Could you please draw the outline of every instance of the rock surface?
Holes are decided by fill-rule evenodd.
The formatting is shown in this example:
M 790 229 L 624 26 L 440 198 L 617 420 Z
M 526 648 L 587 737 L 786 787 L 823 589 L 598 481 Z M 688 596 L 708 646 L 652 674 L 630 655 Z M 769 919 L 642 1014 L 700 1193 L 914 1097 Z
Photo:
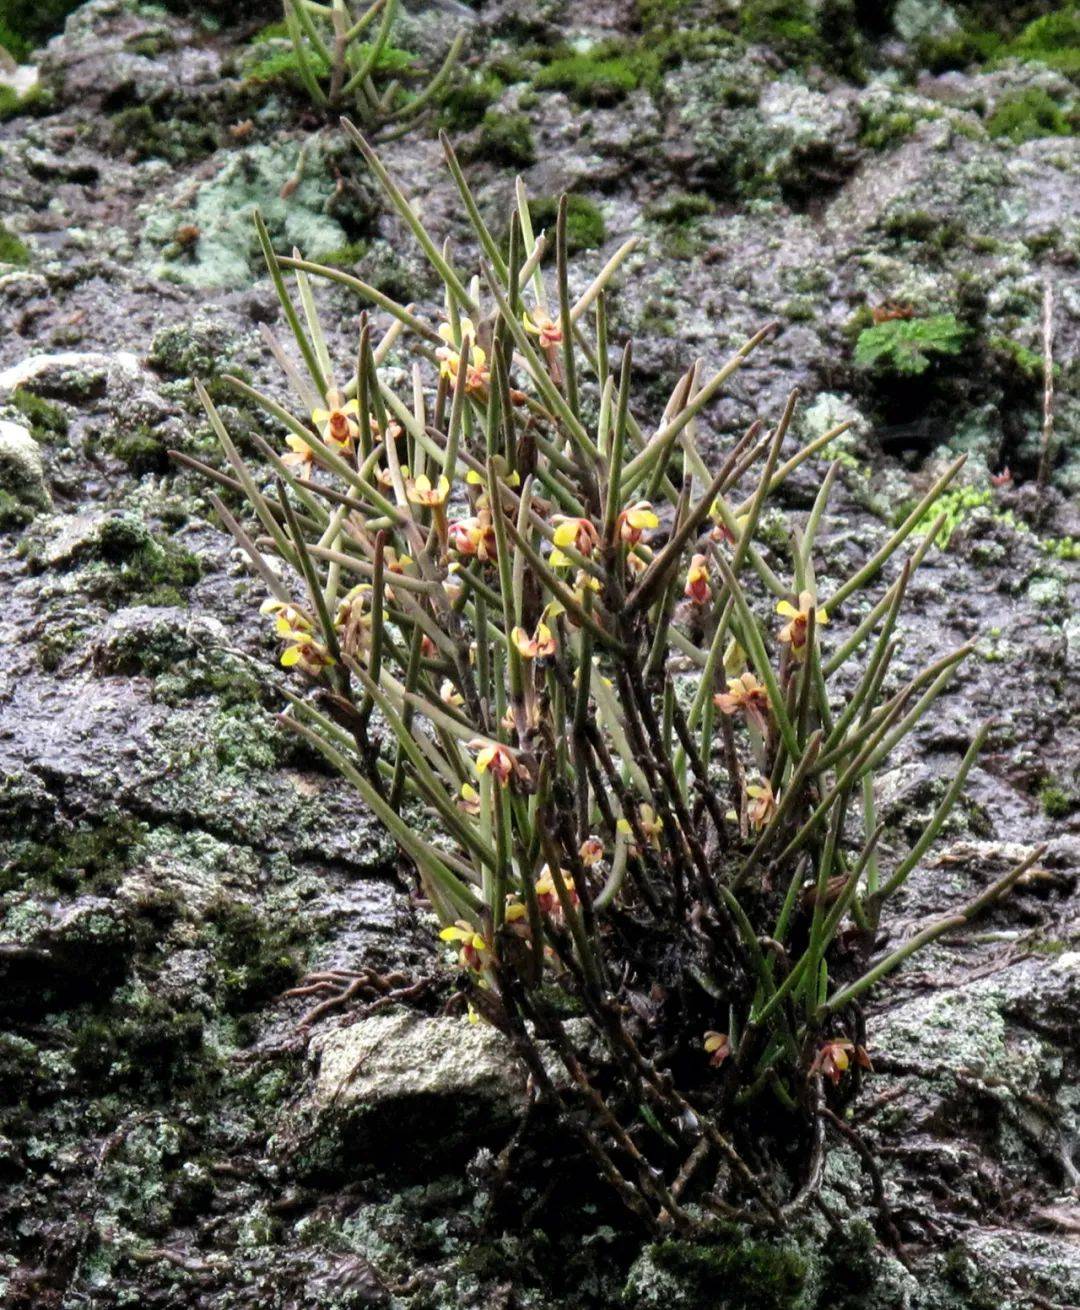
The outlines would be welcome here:
M 0 1299 L 19 1310 L 89 1306 L 579 1310 L 615 1306 L 1042 1310 L 1080 1305 L 1077 1032 L 1080 840 L 1080 589 L 1079 210 L 1076 63 L 1022 43 L 1023 26 L 1054 8 L 900 0 L 860 29 L 865 5 L 659 0 L 581 5 L 494 0 L 409 4 L 400 40 L 437 58 L 458 27 L 469 32 L 468 70 L 440 108 L 485 213 L 502 219 L 517 171 L 538 200 L 572 187 L 587 200 L 571 281 L 579 291 L 628 235 L 640 242 L 611 298 L 612 341 L 633 333 L 642 418 L 657 419 L 677 377 L 698 355 L 711 367 L 768 319 L 784 326 L 700 420 L 710 451 L 802 389 L 801 438 L 853 417 L 816 569 L 826 588 L 864 563 L 954 453 L 969 455 L 944 542 L 914 578 L 889 691 L 918 665 L 969 639 L 976 651 L 879 784 L 883 861 L 897 861 L 924 828 L 979 721 L 994 718 L 993 736 L 941 843 L 907 884 L 883 951 L 990 883 L 1018 853 L 1048 841 L 1042 875 L 970 932 L 921 955 L 866 1015 L 874 1072 L 853 1112 L 874 1149 L 913 1273 L 877 1242 L 857 1157 L 834 1153 L 826 1196 L 843 1232 L 815 1217 L 779 1245 L 749 1242 L 719 1267 L 715 1252 L 642 1244 L 603 1193 L 588 1191 L 574 1144 L 536 1124 L 509 1182 L 500 1153 L 513 1135 L 521 1075 L 491 1031 L 442 1012 L 455 987 L 425 914 L 399 879 L 392 847 L 346 787 L 278 723 L 282 680 L 273 641 L 254 617 L 263 595 L 213 518 L 204 480 L 170 463 L 169 450 L 210 459 L 215 447 L 190 381 L 208 384 L 234 437 L 281 439 L 221 381 L 230 371 L 281 394 L 260 327 L 283 328 L 249 223 L 258 203 L 280 248 L 293 244 L 437 315 L 430 275 L 352 153 L 287 80 L 256 71 L 282 52 L 277 5 L 90 0 L 0 93 L 0 1062 Z M 468 266 L 475 253 L 437 142 L 424 127 L 382 147 L 428 221 Z M 1055 291 L 1056 457 L 1045 503 L 1033 493 L 1042 424 L 1042 303 L 1046 283 Z M 948 321 L 917 375 L 897 355 L 859 356 L 875 321 Z M 335 358 L 354 360 L 359 304 L 332 284 L 317 286 Z M 826 465 L 815 462 L 783 490 L 785 509 L 807 513 Z M 374 1010 L 389 977 L 411 1008 Z

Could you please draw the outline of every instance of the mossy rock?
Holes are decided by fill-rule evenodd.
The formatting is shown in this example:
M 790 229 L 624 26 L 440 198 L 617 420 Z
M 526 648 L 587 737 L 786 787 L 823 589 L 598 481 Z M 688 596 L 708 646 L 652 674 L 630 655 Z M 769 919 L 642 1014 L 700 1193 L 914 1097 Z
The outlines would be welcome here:
M 987 121 L 987 130 L 991 137 L 1004 139 L 1014 144 L 1049 136 L 1071 136 L 1075 130 L 1075 118 L 1062 110 L 1060 103 L 1041 88 L 1033 87 L 1001 101 Z
M 484 159 L 494 164 L 509 168 L 525 168 L 536 162 L 537 154 L 529 119 L 524 114 L 508 114 L 489 109 L 481 123 L 476 144 L 465 152 L 472 158 Z
M 714 1241 L 699 1242 L 671 1239 L 649 1246 L 632 1269 L 623 1294 L 624 1304 L 634 1310 L 701 1310 L 704 1306 L 727 1310 L 796 1310 L 801 1307 L 810 1269 L 804 1256 L 792 1246 L 759 1241 L 731 1229 L 719 1234 Z
M 603 45 L 590 52 L 570 53 L 552 60 L 533 77 L 533 86 L 539 90 L 560 90 L 566 92 L 576 103 L 586 106 L 610 106 L 618 103 L 643 83 L 645 72 L 640 53 L 630 48 L 623 49 L 616 46 Z
M 959 355 L 968 332 L 952 313 L 920 319 L 894 319 L 867 328 L 859 334 L 855 348 L 855 363 L 864 368 L 896 376 L 914 376 L 925 372 L 930 366 L 932 357 L 947 357 Z
M 0 222 L 0 264 L 7 264 L 25 268 L 30 262 L 30 251 L 26 244 L 16 235 L 8 230 L 4 224 Z M 2 37 L 0 37 L 0 44 L 2 44 Z
M 67 16 L 78 7 L 82 0 L 5 0 L 0 9 L 0 42 L 14 58 L 22 62 L 37 48 L 62 29 Z
M 568 253 L 572 254 L 601 247 L 606 239 L 606 229 L 601 211 L 595 203 L 582 196 L 570 195 L 567 200 L 567 213 L 566 232 Z M 535 232 L 547 230 L 551 240 L 546 258 L 553 258 L 554 238 L 559 200 L 555 197 L 543 197 L 530 201 L 530 214 Z

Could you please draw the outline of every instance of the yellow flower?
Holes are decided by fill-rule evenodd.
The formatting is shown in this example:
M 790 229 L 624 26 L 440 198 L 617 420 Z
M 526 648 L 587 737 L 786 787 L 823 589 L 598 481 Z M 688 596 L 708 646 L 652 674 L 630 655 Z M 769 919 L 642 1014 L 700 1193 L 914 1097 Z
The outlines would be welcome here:
M 767 728 L 767 717 L 770 711 L 770 704 L 766 689 L 752 672 L 747 671 L 738 678 L 728 679 L 728 692 L 715 694 L 714 703 L 721 712 L 730 716 L 742 711 L 756 726 L 763 736 Z
M 325 668 L 331 666 L 335 663 L 324 644 L 315 639 L 310 632 L 303 630 L 293 630 L 279 634 L 288 643 L 280 659 L 282 666 L 288 668 L 297 667 L 312 676 L 316 676 Z
M 315 461 L 315 453 L 311 445 L 298 435 L 290 433 L 286 438 L 288 453 L 282 456 L 282 463 L 289 467 L 297 468 L 306 473 L 310 473 Z
M 439 934 L 440 940 L 460 943 L 459 961 L 463 966 L 476 971 L 480 969 L 483 954 L 487 952 L 487 945 L 482 935 L 465 920 L 459 920 L 455 924 L 444 927 Z
M 545 863 L 534 886 L 539 910 L 560 922 L 563 916 L 561 900 L 549 867 Z M 565 869 L 559 869 L 559 883 L 572 906 L 578 905 L 579 899 L 569 871 Z
M 489 771 L 501 787 L 506 787 L 517 770 L 517 762 L 514 753 L 502 743 L 489 743 L 480 738 L 469 743 L 471 748 L 479 749 L 475 766 L 479 776 Z
M 752 827 L 758 830 L 764 828 L 777 809 L 778 800 L 773 791 L 771 784 L 768 780 L 764 780 L 759 784 L 751 784 L 746 787 L 746 794 L 749 799 L 747 806 L 747 818 Z
M 873 1069 L 869 1057 L 864 1047 L 845 1039 L 839 1039 L 824 1043 L 816 1053 L 810 1068 L 811 1073 L 818 1073 L 830 1079 L 834 1086 L 838 1084 L 842 1076 L 850 1067 L 852 1056 L 860 1067 L 868 1070 Z
M 494 456 L 495 475 L 510 488 L 515 488 L 520 485 L 520 476 L 516 470 L 511 470 L 507 461 L 504 456 L 498 454 Z M 487 483 L 486 473 L 470 468 L 465 478 L 468 485 L 486 487 Z M 478 508 L 486 503 L 486 493 L 478 503 Z
M 826 609 L 816 608 L 816 599 L 812 592 L 805 590 L 798 596 L 798 608 L 785 599 L 778 602 L 776 608 L 778 614 L 789 620 L 780 631 L 778 635 L 781 642 L 790 645 L 794 656 L 801 659 L 806 645 L 807 629 L 810 613 L 814 612 L 816 626 L 821 627 L 829 621 Z
M 617 528 L 619 539 L 626 544 L 633 545 L 640 540 L 643 532 L 655 529 L 659 526 L 659 520 L 648 501 L 639 501 L 622 510 L 618 515 Z
M 694 554 L 687 575 L 684 593 L 694 604 L 705 604 L 710 596 L 708 560 L 706 556 L 701 554 Z
M 274 616 L 276 635 L 283 637 L 294 631 L 310 631 L 312 626 L 310 620 L 293 604 L 270 597 L 265 600 L 260 607 L 260 614 Z
M 541 659 L 553 655 L 557 648 L 555 639 L 548 625 L 541 620 L 537 625 L 532 637 L 520 626 L 513 629 L 511 638 L 520 655 L 526 660 Z
M 543 312 L 536 310 L 531 314 L 523 311 L 522 320 L 526 331 L 538 337 L 540 346 L 545 349 L 558 345 L 562 340 L 562 331 L 560 325 Z
M 344 403 L 340 392 L 334 389 L 327 393 L 326 408 L 317 408 L 312 411 L 312 420 L 320 430 L 324 440 L 341 451 L 348 451 L 359 433 L 359 426 L 354 417 L 360 412 L 358 402 L 355 398 Z
M 371 584 L 362 583 L 353 588 L 340 600 L 335 617 L 335 629 L 338 633 L 340 646 L 344 652 L 356 656 L 366 649 L 370 641 L 371 619 L 370 609 L 373 592 Z
M 564 549 L 570 546 L 583 556 L 590 557 L 600 542 L 600 533 L 589 519 L 572 517 L 556 516 L 551 520 L 554 526 L 553 543 L 556 548 Z
M 458 807 L 465 813 L 474 816 L 480 814 L 481 803 L 479 794 L 474 787 L 467 783 L 462 785 L 457 802 Z
M 727 1034 L 711 1031 L 707 1031 L 704 1035 L 703 1045 L 705 1050 L 711 1057 L 709 1063 L 713 1066 L 719 1066 L 731 1053 L 729 1038 Z
M 455 708 L 460 707 L 463 703 L 463 697 L 449 678 L 443 680 L 440 689 L 440 699 L 447 705 Z
M 638 812 L 638 822 L 642 833 L 649 845 L 658 850 L 660 849 L 660 834 L 664 828 L 663 819 L 655 813 L 651 805 L 647 804 L 640 805 Z M 633 836 L 635 831 L 627 818 L 620 818 L 616 825 L 619 831 L 627 836 Z
M 476 329 L 469 318 L 460 318 L 459 329 L 462 341 L 467 338 L 471 343 L 465 383 L 467 394 L 485 390 L 490 382 L 490 371 L 487 367 L 486 353 L 476 342 Z M 454 343 L 454 332 L 449 322 L 439 325 L 439 336 L 448 344 L 437 349 L 436 355 L 440 362 L 440 374 L 456 385 L 461 363 L 461 353 Z
M 585 868 L 592 868 L 604 858 L 604 845 L 596 836 L 590 836 L 580 845 L 579 856 Z
M 450 486 L 449 482 L 445 475 L 440 476 L 438 483 L 434 485 L 425 473 L 414 479 L 408 479 L 406 483 L 406 494 L 409 501 L 413 504 L 437 508 L 443 506 L 449 494 Z

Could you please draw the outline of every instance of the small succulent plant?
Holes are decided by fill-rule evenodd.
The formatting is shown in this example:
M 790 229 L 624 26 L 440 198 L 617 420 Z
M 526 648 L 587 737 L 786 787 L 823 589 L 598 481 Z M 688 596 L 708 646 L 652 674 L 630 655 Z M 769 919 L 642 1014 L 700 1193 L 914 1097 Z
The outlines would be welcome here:
M 368 129 L 405 130 L 419 115 L 433 107 L 456 66 L 465 39 L 461 34 L 454 38 L 441 66 L 418 91 L 408 86 L 417 76 L 409 56 L 391 45 L 391 38 L 400 0 L 376 0 L 355 17 L 343 0 L 284 0 L 284 18 L 296 62 L 296 72 L 316 108 L 334 112 L 349 109 Z M 387 78 L 387 73 L 396 71 L 400 76 Z
M 616 351 L 608 330 L 608 290 L 634 243 L 621 245 L 579 297 L 569 293 L 564 197 L 552 233 L 535 234 L 520 180 L 504 247 L 483 220 L 448 141 L 442 143 L 480 254 L 471 277 L 428 230 L 366 139 L 344 125 L 445 287 L 443 302 L 428 313 L 396 302 L 343 271 L 276 254 L 259 226 L 268 266 L 298 355 L 266 333 L 296 399 L 284 406 L 234 377 L 229 383 L 285 430 L 284 449 L 256 435 L 257 465 L 242 456 L 205 388 L 198 389 L 227 460 L 223 470 L 184 457 L 247 507 L 239 517 L 215 494 L 212 503 L 264 584 L 283 664 L 299 678 L 282 719 L 352 783 L 407 856 L 459 967 L 471 1017 L 505 1033 L 542 1095 L 561 1106 L 603 1175 L 647 1226 L 687 1228 L 740 1216 L 779 1227 L 813 1200 L 830 1136 L 852 1136 L 837 1112 L 870 1064 L 859 1002 L 918 948 L 957 928 L 1008 890 L 1038 854 L 956 911 L 885 953 L 874 953 L 882 913 L 941 831 L 989 730 L 979 729 L 923 834 L 903 857 L 883 868 L 872 780 L 949 683 L 971 646 L 955 649 L 903 681 L 893 666 L 905 591 L 945 520 L 914 536 L 961 468 L 962 456 L 946 468 L 881 548 L 836 586 L 818 581 L 816 546 L 838 467 L 825 468 L 811 512 L 790 516 L 787 552 L 759 538 L 762 514 L 776 490 L 843 430 L 843 424 L 792 451 L 796 394 L 768 424 L 756 420 L 710 462 L 697 428 L 701 414 L 774 328 L 765 324 L 712 375 L 690 363 L 660 416 L 648 426 L 632 401 L 632 344 Z M 310 279 L 332 279 L 365 305 L 354 359 L 331 358 Z M 387 370 L 388 353 L 412 342 L 411 376 Z M 591 1040 L 560 1016 L 583 1014 Z M 553 274 L 540 262 L 553 245 Z

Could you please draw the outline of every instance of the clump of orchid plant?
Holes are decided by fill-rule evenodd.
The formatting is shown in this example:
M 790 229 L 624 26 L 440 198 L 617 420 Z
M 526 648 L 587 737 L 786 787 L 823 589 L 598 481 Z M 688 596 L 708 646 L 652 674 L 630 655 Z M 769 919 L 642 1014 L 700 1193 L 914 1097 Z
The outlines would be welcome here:
M 441 66 L 431 75 L 415 69 L 409 56 L 390 45 L 399 0 L 375 0 L 360 12 L 353 15 L 344 0 L 283 0 L 285 25 L 293 48 L 299 78 L 316 108 L 335 112 L 347 107 L 367 128 L 406 128 L 435 104 L 458 62 L 465 38 L 460 34 L 453 40 Z M 387 78 L 387 71 L 395 72 L 399 75 Z M 420 81 L 419 90 L 409 85 Z
M 880 549 L 837 585 L 818 580 L 816 545 L 838 466 L 824 470 L 812 510 L 791 517 L 787 556 L 762 544 L 757 531 L 769 496 L 846 426 L 797 447 L 792 438 L 795 394 L 770 424 L 758 420 L 710 461 L 697 432 L 699 417 L 774 327 L 764 326 L 709 377 L 693 362 L 652 424 L 632 404 L 632 345 L 612 348 L 607 298 L 634 241 L 621 246 L 580 296 L 569 294 L 564 199 L 553 234 L 535 234 L 520 181 L 506 248 L 485 225 L 448 142 L 442 143 L 479 251 L 471 277 L 425 227 L 370 145 L 350 123 L 344 125 L 445 286 L 444 302 L 423 314 L 343 272 L 263 247 L 299 357 L 266 335 L 296 394 L 288 408 L 234 378 L 230 384 L 285 429 L 282 449 L 257 436 L 262 468 L 241 457 L 207 391 L 198 388 L 229 469 L 198 468 L 247 502 L 246 522 L 211 498 L 264 586 L 284 665 L 299 679 L 283 719 L 351 782 L 410 859 L 476 1017 L 507 1035 L 542 1095 L 563 1106 L 603 1175 L 647 1225 L 683 1227 L 740 1216 L 779 1226 L 813 1199 L 830 1130 L 851 1134 L 834 1113 L 870 1066 L 859 1003 L 918 948 L 962 924 L 1010 888 L 1039 852 L 968 904 L 888 951 L 876 951 L 879 917 L 939 833 L 988 733 L 979 730 L 922 837 L 891 869 L 882 867 L 872 778 L 942 692 L 971 646 L 950 652 L 901 683 L 895 676 L 896 624 L 910 579 L 937 537 L 929 531 L 901 564 L 905 544 L 964 461 L 948 466 Z M 354 360 L 332 360 L 316 308 L 312 277 L 350 288 L 364 306 Z M 404 386 L 388 377 L 387 353 L 411 341 L 415 356 Z M 593 1042 L 563 1024 L 560 991 L 587 1017 Z M 410 823 L 410 806 L 428 811 L 435 826 Z M 542 253 L 554 246 L 554 277 L 543 276 Z

